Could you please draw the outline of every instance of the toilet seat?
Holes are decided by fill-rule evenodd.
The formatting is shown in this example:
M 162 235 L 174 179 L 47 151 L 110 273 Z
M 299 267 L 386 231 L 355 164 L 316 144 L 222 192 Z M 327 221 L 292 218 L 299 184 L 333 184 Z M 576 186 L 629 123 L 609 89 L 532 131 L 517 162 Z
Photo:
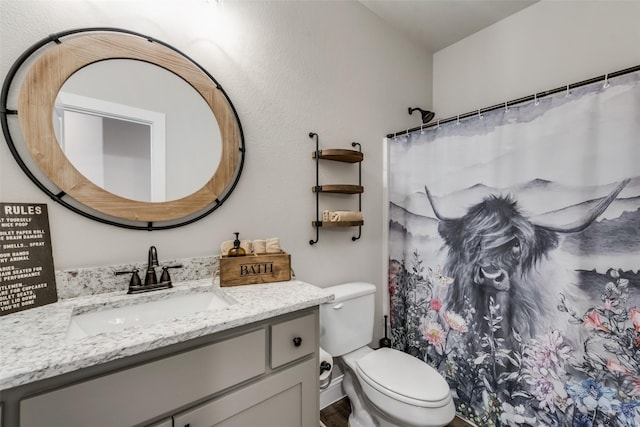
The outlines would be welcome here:
M 423 408 L 436 408 L 443 407 L 452 401 L 449 387 L 446 381 L 435 369 L 416 358 L 400 351 L 387 348 L 383 348 L 367 354 L 356 361 L 357 373 L 364 382 L 378 392 L 387 397 L 406 404 Z

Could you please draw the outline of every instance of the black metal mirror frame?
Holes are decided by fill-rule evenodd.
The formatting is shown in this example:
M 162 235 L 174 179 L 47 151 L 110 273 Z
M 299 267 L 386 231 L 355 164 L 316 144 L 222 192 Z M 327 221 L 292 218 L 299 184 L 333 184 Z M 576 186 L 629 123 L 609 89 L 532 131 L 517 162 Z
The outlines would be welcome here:
M 97 27 L 70 30 L 53 34 L 37 42 L 24 52 L 15 62 L 10 69 L 4 81 L 0 95 L 0 121 L 5 139 L 11 153 L 22 170 L 37 187 L 58 203 L 74 212 L 83 216 L 102 223 L 129 229 L 152 231 L 175 228 L 193 223 L 209 215 L 224 203 L 236 187 L 243 169 L 245 153 L 246 153 L 243 130 L 236 110 L 228 96 L 219 83 L 201 66 L 182 52 L 163 42 L 148 36 L 135 32 L 118 28 L 104 27 Z M 234 172 L 233 179 L 220 195 L 205 208 L 181 218 L 173 220 L 155 221 L 137 221 L 120 218 L 99 212 L 74 200 L 63 191 L 56 192 L 51 190 L 47 184 L 37 177 L 27 163 L 31 163 L 33 167 L 38 168 L 32 158 L 27 162 L 20 154 L 10 130 L 9 117 L 17 117 L 19 111 L 10 109 L 7 105 L 10 92 L 15 78 L 32 56 L 50 43 L 60 44 L 62 38 L 72 35 L 92 32 L 110 32 L 121 33 L 139 37 L 153 43 L 157 43 L 173 51 L 184 58 L 208 76 L 212 83 L 225 99 L 236 120 L 239 136 L 239 160 Z M 53 182 L 50 186 L 56 186 Z

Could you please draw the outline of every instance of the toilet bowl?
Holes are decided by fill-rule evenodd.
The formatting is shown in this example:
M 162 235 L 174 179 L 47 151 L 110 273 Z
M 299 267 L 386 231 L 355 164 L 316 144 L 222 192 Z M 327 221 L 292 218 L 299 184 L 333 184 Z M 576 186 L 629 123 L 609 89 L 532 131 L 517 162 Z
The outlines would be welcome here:
M 446 425 L 455 417 L 455 407 L 447 382 L 434 368 L 414 357 L 394 349 L 386 348 L 374 350 L 366 345 L 372 340 L 375 286 L 367 283 L 349 283 L 328 288 L 335 296 L 334 301 L 322 305 L 320 310 L 321 346 L 333 356 L 339 357 L 345 369 L 343 387 L 351 402 L 352 410 L 349 420 L 349 427 L 441 427 Z

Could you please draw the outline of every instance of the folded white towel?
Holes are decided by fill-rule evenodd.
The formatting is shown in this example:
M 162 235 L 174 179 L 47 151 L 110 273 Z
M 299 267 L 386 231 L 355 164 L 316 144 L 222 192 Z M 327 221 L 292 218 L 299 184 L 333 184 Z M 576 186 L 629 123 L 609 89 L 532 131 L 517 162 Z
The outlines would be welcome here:
M 277 253 L 281 252 L 281 249 L 280 242 L 279 238 L 269 238 L 267 239 L 266 240 L 266 252 L 269 253 Z
M 363 217 L 362 212 L 356 211 L 332 211 L 330 214 L 329 221 L 332 222 L 357 221 L 362 221 Z
M 260 254 L 265 253 L 267 252 L 266 247 L 266 240 L 254 240 L 253 243 L 253 252 L 256 254 Z

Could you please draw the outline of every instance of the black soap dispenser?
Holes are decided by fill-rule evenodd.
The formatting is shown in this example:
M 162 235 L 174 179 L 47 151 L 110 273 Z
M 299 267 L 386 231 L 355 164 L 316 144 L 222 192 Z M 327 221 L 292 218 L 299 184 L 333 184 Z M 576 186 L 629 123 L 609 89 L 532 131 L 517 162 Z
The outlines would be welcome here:
M 235 257 L 244 256 L 246 255 L 246 251 L 240 246 L 239 233 L 235 232 L 236 237 L 234 241 L 234 246 L 228 252 L 228 257 Z

